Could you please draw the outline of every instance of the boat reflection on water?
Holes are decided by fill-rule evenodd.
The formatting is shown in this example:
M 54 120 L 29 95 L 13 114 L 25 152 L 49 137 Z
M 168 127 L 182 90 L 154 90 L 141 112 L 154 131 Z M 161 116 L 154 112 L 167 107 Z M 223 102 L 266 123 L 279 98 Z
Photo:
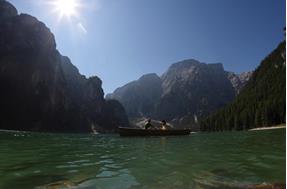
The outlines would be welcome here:
M 189 130 L 191 129 L 165 129 L 167 128 L 161 129 L 141 129 L 135 128 L 119 127 L 119 132 L 120 136 L 160 136 L 185 135 L 189 135 L 191 131 Z

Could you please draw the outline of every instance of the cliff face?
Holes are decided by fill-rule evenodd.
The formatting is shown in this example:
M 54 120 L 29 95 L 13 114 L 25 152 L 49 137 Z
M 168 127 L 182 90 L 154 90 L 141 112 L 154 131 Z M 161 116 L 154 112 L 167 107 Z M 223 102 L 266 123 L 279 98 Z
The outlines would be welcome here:
M 127 111 L 128 115 L 132 118 L 145 117 L 150 117 L 156 119 L 165 119 L 178 127 L 192 125 L 198 128 L 198 119 L 203 116 L 205 116 L 232 101 L 236 95 L 236 91 L 229 78 L 226 71 L 224 71 L 222 64 L 206 64 L 192 59 L 190 60 L 186 60 L 173 64 L 169 68 L 160 78 L 154 74 L 150 74 L 146 75 L 141 78 L 115 90 L 113 94 L 108 95 L 107 98 L 111 98 L 119 100 L 123 105 Z M 143 107 L 149 107 L 148 109 L 144 109 Z
M 3 0 L 0 0 L 0 87 L 1 91 L 0 96 L 0 109 L 1 113 L 0 124 L 0 129 L 8 129 L 59 132 L 91 132 L 91 125 L 101 131 L 114 131 L 120 125 L 128 125 L 127 117 L 124 110 L 120 104 L 112 105 L 104 100 L 104 94 L 101 87 L 102 81 L 97 77 L 87 78 L 81 75 L 77 69 L 68 58 L 63 56 L 57 51 L 54 36 L 46 26 L 35 18 L 26 14 L 17 15 L 17 10 L 9 3 Z M 110 119 L 114 120 L 110 124 Z

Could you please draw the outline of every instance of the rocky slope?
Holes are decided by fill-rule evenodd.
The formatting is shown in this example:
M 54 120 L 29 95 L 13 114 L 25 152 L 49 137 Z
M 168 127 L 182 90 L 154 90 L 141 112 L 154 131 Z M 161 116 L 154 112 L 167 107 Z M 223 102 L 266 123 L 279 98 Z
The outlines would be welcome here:
M 221 63 L 211 64 L 202 63 L 196 60 L 191 59 L 189 60 L 185 60 L 171 65 L 167 71 L 160 77 L 154 74 L 148 74 L 137 80 L 115 90 L 113 94 L 108 95 L 107 98 L 116 99 L 120 101 L 127 111 L 130 118 L 149 117 L 160 120 L 163 119 L 167 120 L 178 127 L 184 127 L 188 125 L 198 126 L 197 122 L 200 117 L 205 116 L 232 101 L 237 93 L 243 86 L 248 78 L 248 77 L 243 78 L 239 75 L 225 71 Z M 231 77 L 234 81 L 232 83 Z
M 115 131 L 118 125 L 128 125 L 128 120 L 123 108 L 118 102 L 105 100 L 103 91 L 101 87 L 102 81 L 97 77 L 87 78 L 79 73 L 76 67 L 72 64 L 68 58 L 61 55 L 56 48 L 56 43 L 53 35 L 45 25 L 34 17 L 26 14 L 22 14 L 18 15 L 16 8 L 5 0 L 0 0 L 0 87 L 1 91 L 0 96 L 0 110 L 1 114 L 0 123 L 0 129 L 7 129 L 58 132 L 91 132 L 91 126 L 102 132 L 111 131 Z
M 253 72 L 249 71 L 251 72 L 244 72 L 240 74 L 236 74 L 233 72 L 226 72 L 227 76 L 231 83 L 237 95 L 238 95 L 241 90 L 245 85 L 252 75 Z

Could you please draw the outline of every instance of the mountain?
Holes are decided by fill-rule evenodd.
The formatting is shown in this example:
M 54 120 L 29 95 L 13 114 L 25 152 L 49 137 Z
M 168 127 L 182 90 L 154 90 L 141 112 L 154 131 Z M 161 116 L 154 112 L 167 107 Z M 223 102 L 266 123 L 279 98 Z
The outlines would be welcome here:
M 0 123 L 0 129 L 6 129 L 36 131 L 59 132 L 91 132 L 93 128 L 101 132 L 108 132 L 115 131 L 118 125 L 129 125 L 128 120 L 124 109 L 117 101 L 105 101 L 104 94 L 101 86 L 103 82 L 96 76 L 88 78 L 80 74 L 78 70 L 71 62 L 68 57 L 62 56 L 56 48 L 56 43 L 53 35 L 44 23 L 40 22 L 36 18 L 26 14 L 22 14 L 18 15 L 16 8 L 11 4 L 4 0 L 0 0 L 0 87 L 1 91 L 0 96 L 0 110 L 1 114 Z
M 184 127 L 191 124 L 194 127 L 198 126 L 197 121 L 200 117 L 205 116 L 232 101 L 237 93 L 248 78 L 244 78 L 240 79 L 240 76 L 232 73 L 232 78 L 238 79 L 237 84 L 235 87 L 236 82 L 232 83 L 229 76 L 230 73 L 225 71 L 222 64 L 218 63 L 214 64 L 206 64 L 193 59 L 189 59 L 171 65 L 165 73 L 160 77 L 155 74 L 148 74 L 141 77 L 141 78 L 115 90 L 112 94 L 107 95 L 107 99 L 115 99 L 121 102 L 125 108 L 130 118 L 149 117 L 159 120 L 165 119 L 178 127 Z
M 280 43 L 278 47 L 265 58 L 254 72 L 252 76 L 235 100 L 230 104 L 207 118 L 201 121 L 200 127 L 202 131 L 211 131 L 234 130 L 241 130 L 265 126 L 270 126 L 282 123 L 285 123 L 286 113 L 286 66 L 285 41 Z
M 156 74 L 152 73 L 153 74 L 147 74 L 143 76 L 137 80 L 129 83 L 117 89 L 113 93 L 106 96 L 107 99 L 115 99 L 121 102 L 121 103 L 125 108 L 129 117 L 151 117 L 156 105 L 160 99 L 162 92 L 161 86 L 162 82 L 160 78 Z
M 234 98 L 235 94 L 233 88 L 224 71 L 222 64 L 209 64 L 201 63 L 195 60 L 186 60 L 173 64 L 162 76 L 162 83 L 163 93 L 155 111 L 155 115 L 160 119 L 165 119 L 179 122 L 188 115 L 188 117 L 200 117 L 208 114 L 223 106 Z

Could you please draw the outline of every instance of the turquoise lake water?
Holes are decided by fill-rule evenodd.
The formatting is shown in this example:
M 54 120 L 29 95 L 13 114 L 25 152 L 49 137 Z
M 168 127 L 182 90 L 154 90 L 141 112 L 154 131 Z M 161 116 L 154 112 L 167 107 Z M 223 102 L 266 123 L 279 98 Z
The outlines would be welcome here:
M 53 188 L 71 188 L 90 189 L 95 188 L 106 189 L 113 188 L 117 189 L 126 188 L 239 188 L 252 184 L 269 183 L 285 183 L 286 141 L 285 129 L 277 129 L 273 130 L 240 132 L 206 133 L 196 133 L 189 136 L 165 137 L 123 138 L 116 135 L 47 134 L 23 132 L 12 132 L 0 131 L 0 189 L 8 189 Z

